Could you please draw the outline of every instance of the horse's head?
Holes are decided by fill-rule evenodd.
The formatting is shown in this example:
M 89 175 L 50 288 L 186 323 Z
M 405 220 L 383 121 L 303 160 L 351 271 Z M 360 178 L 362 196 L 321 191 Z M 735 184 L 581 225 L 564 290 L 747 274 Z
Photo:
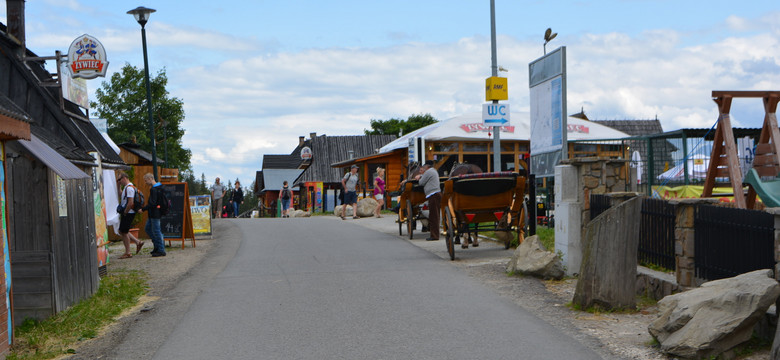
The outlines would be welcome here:
M 448 177 L 452 178 L 461 175 L 466 174 L 483 173 L 482 169 L 478 166 L 473 164 L 465 163 L 455 163 L 452 168 Z
M 407 167 L 407 179 L 411 179 L 415 177 L 419 172 L 420 168 L 420 166 L 419 162 L 413 161 L 415 162 L 410 162 Z

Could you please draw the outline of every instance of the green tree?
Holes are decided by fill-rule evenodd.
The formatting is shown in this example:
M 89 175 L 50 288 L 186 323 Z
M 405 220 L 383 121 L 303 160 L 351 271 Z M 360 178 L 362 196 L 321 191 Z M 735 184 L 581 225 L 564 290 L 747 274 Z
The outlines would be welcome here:
M 109 136 L 117 143 L 136 142 L 146 151 L 152 153 L 144 71 L 126 63 L 120 72 L 114 73 L 108 81 L 103 81 L 100 88 L 96 89 L 96 102 L 89 102 L 96 116 L 107 120 Z M 185 117 L 182 100 L 171 96 L 166 88 L 168 80 L 164 68 L 155 77 L 150 77 L 153 116 L 155 125 L 155 137 L 158 159 L 164 160 L 167 145 L 168 168 L 176 168 L 183 172 L 191 170 L 191 151 L 182 146 L 182 137 L 184 133 L 181 124 Z
M 372 119 L 370 123 L 372 130 L 364 130 L 365 135 L 403 135 L 418 129 L 438 122 L 434 117 L 429 114 L 416 114 L 409 116 L 407 120 L 392 118 L 388 120 L 382 120 Z

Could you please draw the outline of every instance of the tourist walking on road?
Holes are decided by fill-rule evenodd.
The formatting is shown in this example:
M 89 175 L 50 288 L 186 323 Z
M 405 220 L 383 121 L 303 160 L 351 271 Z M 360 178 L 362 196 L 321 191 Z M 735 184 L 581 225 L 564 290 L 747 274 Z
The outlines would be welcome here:
M 238 218 L 239 212 L 239 208 L 242 203 L 243 205 L 244 198 L 243 191 L 240 186 L 240 182 L 237 180 L 235 183 L 235 187 L 233 190 L 230 202 L 233 207 L 234 217 Z
M 223 200 L 224 194 L 227 190 L 224 185 L 220 183 L 220 179 L 221 178 L 217 177 L 213 186 L 212 184 L 211 191 L 212 203 L 213 209 L 212 218 L 217 218 L 221 217 L 223 205 Z
M 162 215 L 161 210 L 161 205 L 164 200 L 162 184 L 155 181 L 154 174 L 148 173 L 144 175 L 144 182 L 151 187 L 147 203 L 142 210 L 147 211 L 148 219 L 145 228 L 146 233 L 150 236 L 154 247 L 151 253 L 152 257 L 166 256 L 166 252 L 164 242 L 164 238 L 161 229 L 160 220 Z
M 139 240 L 129 232 L 134 220 L 136 214 L 134 202 L 136 191 L 139 191 L 130 181 L 126 172 L 120 172 L 117 181 L 122 188 L 122 192 L 120 198 L 120 224 L 119 230 L 125 250 L 124 254 L 119 257 L 120 259 L 131 258 L 132 254 L 130 248 L 130 242 L 136 244 L 136 254 L 138 254 L 145 243 Z
M 431 241 L 439 240 L 440 230 L 440 212 L 442 195 L 441 194 L 439 175 L 437 170 L 433 168 L 434 161 L 428 159 L 423 166 L 424 171 L 419 180 L 419 185 L 423 186 L 427 201 L 428 201 L 429 212 L 428 219 L 430 235 L 426 240 Z
M 353 164 L 350 169 L 350 173 L 345 174 L 341 182 L 345 192 L 341 215 L 342 220 L 346 220 L 346 206 L 351 203 L 353 210 L 353 219 L 358 219 L 357 210 L 357 185 L 359 181 L 359 177 L 357 174 L 359 167 Z
M 289 213 L 290 205 L 292 198 L 292 192 L 289 188 L 288 181 L 285 180 L 283 183 L 283 187 L 280 191 L 279 195 L 279 199 L 281 199 L 282 209 L 282 217 L 289 218 Z
M 373 190 L 374 197 L 378 204 L 374 212 L 376 218 L 381 218 L 380 212 L 383 207 L 384 203 L 385 185 L 384 177 L 385 173 L 385 169 L 381 167 L 377 167 L 377 174 L 374 180 L 374 192 Z

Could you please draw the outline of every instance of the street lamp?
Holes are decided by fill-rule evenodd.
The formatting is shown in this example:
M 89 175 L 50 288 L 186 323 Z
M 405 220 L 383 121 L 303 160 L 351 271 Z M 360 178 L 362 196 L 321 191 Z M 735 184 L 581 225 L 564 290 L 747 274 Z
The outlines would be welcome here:
M 153 118 L 152 103 L 149 70 L 147 51 L 145 25 L 149 18 L 151 13 L 155 12 L 156 10 L 140 6 L 135 9 L 126 12 L 133 15 L 136 20 L 141 26 L 142 39 L 143 47 L 144 67 L 147 101 L 149 124 L 150 128 L 152 152 L 152 159 L 153 173 L 155 181 L 159 181 L 157 166 L 156 144 L 155 135 L 155 124 Z

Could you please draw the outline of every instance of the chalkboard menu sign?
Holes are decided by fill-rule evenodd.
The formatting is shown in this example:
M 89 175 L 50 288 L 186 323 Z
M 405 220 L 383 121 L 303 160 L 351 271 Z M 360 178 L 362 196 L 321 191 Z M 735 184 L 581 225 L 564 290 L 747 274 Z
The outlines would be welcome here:
M 182 249 L 186 238 L 191 238 L 194 248 L 195 242 L 193 230 L 187 183 L 181 182 L 173 182 L 171 183 L 164 183 L 161 185 L 171 204 L 168 214 L 161 217 L 160 223 L 162 232 L 165 239 L 169 241 L 174 240 L 182 240 Z

